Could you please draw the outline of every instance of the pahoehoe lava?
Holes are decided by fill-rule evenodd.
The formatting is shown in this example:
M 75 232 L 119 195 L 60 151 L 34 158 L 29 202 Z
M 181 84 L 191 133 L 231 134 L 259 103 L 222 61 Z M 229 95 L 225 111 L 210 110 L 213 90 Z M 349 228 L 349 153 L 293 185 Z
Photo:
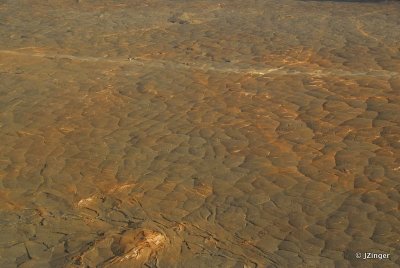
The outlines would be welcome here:
M 398 267 L 400 263 L 399 229 L 400 175 L 400 32 L 399 1 L 382 4 L 369 2 L 266 0 L 193 1 L 117 0 L 0 1 L 0 267 L 342 267 Z M 356 259 L 356 252 L 388 253 L 389 259 Z

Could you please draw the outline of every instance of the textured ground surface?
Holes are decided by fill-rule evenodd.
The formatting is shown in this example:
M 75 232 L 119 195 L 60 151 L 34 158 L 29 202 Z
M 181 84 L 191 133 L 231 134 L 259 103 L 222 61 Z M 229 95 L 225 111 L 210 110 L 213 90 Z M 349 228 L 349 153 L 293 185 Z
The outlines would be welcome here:
M 382 2 L 286 1 L 170 1 L 164 0 L 144 1 L 64 1 L 0 0 L 0 267 L 229 267 L 398 267 L 400 263 L 400 44 L 400 3 L 395 1 Z M 391 253 L 390 260 L 356 260 L 354 252 Z

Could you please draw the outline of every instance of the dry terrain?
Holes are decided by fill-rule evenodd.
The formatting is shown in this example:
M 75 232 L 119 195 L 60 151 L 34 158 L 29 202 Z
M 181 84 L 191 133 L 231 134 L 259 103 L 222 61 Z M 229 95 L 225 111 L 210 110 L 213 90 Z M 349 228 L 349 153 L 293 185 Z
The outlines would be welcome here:
M 400 267 L 400 1 L 192 0 L 0 0 L 0 267 L 238 267 Z M 355 252 L 389 253 L 390 259 L 366 260 L 355 258 Z

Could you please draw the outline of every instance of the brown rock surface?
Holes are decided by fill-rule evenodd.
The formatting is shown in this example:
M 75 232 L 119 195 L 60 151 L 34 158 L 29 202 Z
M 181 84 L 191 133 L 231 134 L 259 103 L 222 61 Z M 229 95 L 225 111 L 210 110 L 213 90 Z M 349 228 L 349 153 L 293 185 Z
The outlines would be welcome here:
M 400 45 L 400 3 L 396 1 L 237 1 L 167 1 L 22 0 L 0 2 L 0 267 L 398 267 L 400 263 L 400 193 Z M 389 260 L 356 260 L 355 252 L 391 253 Z

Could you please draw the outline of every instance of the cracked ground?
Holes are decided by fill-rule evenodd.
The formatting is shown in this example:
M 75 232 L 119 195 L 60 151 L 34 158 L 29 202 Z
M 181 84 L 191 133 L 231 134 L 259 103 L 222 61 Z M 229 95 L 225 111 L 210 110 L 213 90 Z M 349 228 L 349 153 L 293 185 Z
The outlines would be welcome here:
M 24 0 L 0 1 L 0 267 L 331 267 L 398 267 L 400 263 L 400 159 L 400 1 L 237 1 L 159 1 Z M 390 253 L 390 260 L 356 260 L 355 252 Z

